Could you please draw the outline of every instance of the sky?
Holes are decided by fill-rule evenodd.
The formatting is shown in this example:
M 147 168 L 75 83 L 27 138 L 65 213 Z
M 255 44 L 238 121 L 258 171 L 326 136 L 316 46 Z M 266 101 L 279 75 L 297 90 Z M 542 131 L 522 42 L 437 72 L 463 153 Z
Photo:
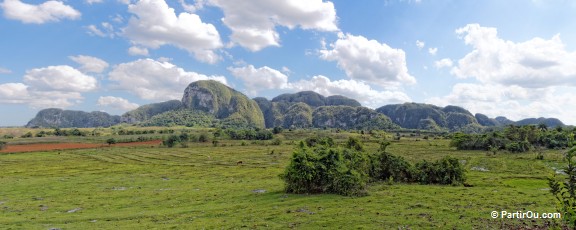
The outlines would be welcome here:
M 412 102 L 434 104 L 439 106 L 456 105 L 490 117 L 505 116 L 513 120 L 531 117 L 555 117 L 568 124 L 576 126 L 576 0 L 495 0 L 475 1 L 443 0 L 337 0 L 331 1 L 313 0 L 82 0 L 0 0 L 0 126 L 24 126 L 40 109 L 49 108 L 90 111 L 102 111 L 118 115 L 142 105 L 181 98 L 184 90 L 191 82 L 210 79 L 219 81 L 249 96 L 272 98 L 280 94 L 311 90 L 326 96 L 341 95 L 358 100 L 362 105 L 375 109 L 385 105 Z

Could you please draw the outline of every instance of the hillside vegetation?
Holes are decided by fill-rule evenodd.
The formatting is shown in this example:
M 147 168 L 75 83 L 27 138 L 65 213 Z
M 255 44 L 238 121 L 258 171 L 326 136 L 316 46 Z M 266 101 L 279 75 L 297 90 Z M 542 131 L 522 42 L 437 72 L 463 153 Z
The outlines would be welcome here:
M 210 127 L 219 126 L 223 127 L 284 128 L 330 128 L 371 130 L 376 129 L 417 129 L 435 132 L 456 132 L 475 133 L 482 132 L 488 127 L 500 127 L 511 124 L 519 125 L 544 124 L 550 127 L 565 126 L 560 120 L 553 118 L 528 118 L 515 122 L 503 117 L 490 118 L 482 114 L 473 114 L 466 109 L 456 106 L 439 107 L 434 105 L 415 103 L 393 104 L 383 106 L 375 110 L 361 106 L 358 101 L 340 95 L 326 96 L 310 91 L 279 95 L 271 100 L 261 97 L 250 99 L 245 95 L 219 82 L 210 80 L 192 82 L 185 90 L 181 101 L 175 100 L 145 105 L 119 116 L 112 116 L 102 112 L 94 112 L 90 113 L 57 109 L 46 109 L 41 111 L 28 123 L 27 127 L 104 127 L 124 123 L 146 126 L 171 126 L 176 125 Z
M 95 111 L 90 113 L 81 111 L 65 110 L 54 108 L 40 110 L 35 117 L 25 126 L 28 127 L 60 127 L 64 128 L 73 127 L 81 128 L 92 127 L 108 127 L 119 123 L 122 117 L 109 115 L 108 113 Z

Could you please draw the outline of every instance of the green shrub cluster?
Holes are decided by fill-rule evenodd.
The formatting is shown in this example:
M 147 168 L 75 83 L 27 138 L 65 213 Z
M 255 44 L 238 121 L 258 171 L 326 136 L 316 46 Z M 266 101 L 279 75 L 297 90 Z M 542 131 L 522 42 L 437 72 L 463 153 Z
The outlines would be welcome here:
M 306 145 L 302 142 L 300 146 L 294 153 L 290 163 L 282 177 L 286 183 L 286 191 L 292 193 L 332 193 L 352 196 L 365 194 L 365 189 L 369 178 L 366 174 L 369 163 L 368 159 L 365 154 L 355 150 L 346 148 L 336 148 L 325 145 L 316 145 L 313 147 Z
M 273 138 L 273 134 L 271 131 L 263 129 L 226 129 L 225 132 L 231 139 L 238 140 L 269 140 Z
M 6 146 L 7 143 L 3 141 L 0 141 L 0 150 L 3 150 Z
M 456 133 L 452 135 L 452 140 L 450 145 L 460 150 L 506 150 L 510 152 L 526 152 L 537 147 L 543 147 L 553 149 L 558 149 L 570 147 L 574 145 L 574 138 L 576 131 L 559 128 L 550 130 L 542 126 L 529 125 L 521 126 L 510 125 L 499 131 L 494 131 L 482 134 L 472 134 Z
M 294 152 L 291 160 L 281 177 L 284 181 L 286 186 L 286 192 L 295 193 L 331 193 L 351 196 L 366 195 L 366 187 L 369 182 L 382 181 L 404 182 L 406 183 L 413 182 L 425 184 L 461 185 L 465 180 L 465 171 L 457 159 L 450 157 L 446 157 L 435 162 L 422 161 L 413 166 L 403 158 L 386 152 L 386 148 L 390 143 L 382 143 L 380 149 L 375 153 L 366 153 L 361 143 L 356 138 L 351 138 L 341 147 L 335 146 L 332 138 L 309 138 L 300 143 Z
M 573 158 L 576 157 L 576 147 L 574 147 L 567 152 L 566 151 L 565 159 L 567 163 L 566 167 L 564 167 L 563 171 L 567 176 L 562 181 L 558 180 L 555 176 L 548 178 L 548 184 L 550 188 L 550 191 L 557 201 L 558 211 L 562 212 L 562 217 L 565 223 L 572 229 L 576 229 L 576 160 Z
M 178 135 L 174 134 L 171 135 L 165 138 L 164 139 L 162 143 L 164 147 L 165 146 L 171 148 L 179 144 L 183 145 L 181 146 L 183 147 L 187 147 L 187 143 L 190 142 L 207 142 L 208 140 L 208 136 L 204 133 L 200 134 L 199 136 L 193 135 L 183 132 Z

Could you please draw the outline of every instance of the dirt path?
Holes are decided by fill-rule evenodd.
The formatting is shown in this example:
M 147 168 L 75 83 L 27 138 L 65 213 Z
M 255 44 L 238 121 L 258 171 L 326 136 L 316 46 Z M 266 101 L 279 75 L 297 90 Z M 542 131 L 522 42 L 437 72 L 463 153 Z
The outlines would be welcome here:
M 40 143 L 36 144 L 12 145 L 6 145 L 6 149 L 0 150 L 0 153 L 8 153 L 27 152 L 44 151 L 53 150 L 76 149 L 86 149 L 104 147 L 108 147 L 108 144 L 82 143 Z M 157 146 L 163 141 L 159 140 L 154 140 L 152 141 L 141 142 L 121 143 L 113 144 L 112 147 L 142 146 Z

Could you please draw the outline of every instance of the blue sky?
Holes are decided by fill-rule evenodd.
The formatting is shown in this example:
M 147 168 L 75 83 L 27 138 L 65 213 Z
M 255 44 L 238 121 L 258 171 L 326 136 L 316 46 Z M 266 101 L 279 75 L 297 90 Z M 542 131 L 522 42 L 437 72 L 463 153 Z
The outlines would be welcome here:
M 475 113 L 482 113 L 492 117 L 502 115 L 514 120 L 530 117 L 556 117 L 568 124 L 576 124 L 576 16 L 576 2 L 565 0 L 502 1 L 396 0 L 335 1 L 307 0 L 276 1 L 272 0 L 235 1 L 231 0 L 80 0 L 76 1 L 16 0 L 1 0 L 0 35 L 0 126 L 24 125 L 41 109 L 50 107 L 121 114 L 140 105 L 180 98 L 187 85 L 192 81 L 208 79 L 218 80 L 252 97 L 261 96 L 269 98 L 284 93 L 312 90 L 327 96 L 338 94 L 354 98 L 366 106 L 376 108 L 388 104 L 411 102 L 461 106 Z

